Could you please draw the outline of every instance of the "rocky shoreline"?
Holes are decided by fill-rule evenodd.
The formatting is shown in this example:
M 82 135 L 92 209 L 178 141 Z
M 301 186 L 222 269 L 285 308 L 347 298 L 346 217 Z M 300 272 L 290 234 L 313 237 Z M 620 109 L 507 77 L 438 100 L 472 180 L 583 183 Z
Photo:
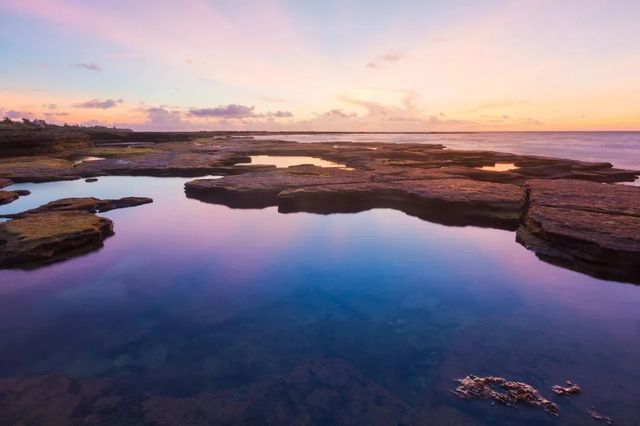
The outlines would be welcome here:
M 113 234 L 113 223 L 110 219 L 97 216 L 98 212 L 150 203 L 151 199 L 140 197 L 131 197 L 118 200 L 102 200 L 91 198 L 62 199 L 22 213 L 3 216 L 13 219 L 7 222 L 0 223 L 0 267 L 33 267 L 48 264 L 99 249 L 105 239 Z
M 458 226 L 474 225 L 517 231 L 517 241 L 536 253 L 543 260 L 602 278 L 640 283 L 640 188 L 612 184 L 635 180 L 640 171 L 616 169 L 609 164 L 485 151 L 450 150 L 441 145 L 366 143 L 321 143 L 309 144 L 271 140 L 259 141 L 230 134 L 181 136 L 181 141 L 163 140 L 159 142 L 146 135 L 151 142 L 134 143 L 134 134 L 127 134 L 128 142 L 104 144 L 99 141 L 57 152 L 27 156 L 0 155 L 0 179 L 16 182 L 36 182 L 90 178 L 109 175 L 131 175 L 193 177 L 212 175 L 225 176 L 221 179 L 197 179 L 185 184 L 186 195 L 191 198 L 236 208 L 262 208 L 276 205 L 281 212 L 308 212 L 324 214 L 361 211 L 373 208 L 393 208 L 429 221 Z M 315 157 L 340 164 L 347 167 L 323 167 L 304 165 L 282 168 L 248 165 L 254 155 Z M 500 171 L 499 165 L 509 165 L 508 170 Z

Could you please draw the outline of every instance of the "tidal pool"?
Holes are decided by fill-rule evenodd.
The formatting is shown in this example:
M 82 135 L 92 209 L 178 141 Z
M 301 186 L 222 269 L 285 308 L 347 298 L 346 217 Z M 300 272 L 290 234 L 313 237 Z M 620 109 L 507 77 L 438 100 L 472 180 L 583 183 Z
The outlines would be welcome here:
M 315 157 L 305 156 L 283 156 L 261 155 L 256 155 L 251 157 L 251 165 L 273 165 L 279 168 L 285 168 L 298 165 L 314 165 L 320 167 L 335 167 L 344 168 L 347 166 Z
M 492 166 L 487 166 L 479 167 L 480 170 L 492 171 L 496 171 L 501 172 L 513 170 L 518 169 L 518 167 L 513 163 L 496 163 Z
M 600 280 L 547 264 L 516 243 L 513 232 L 471 227 L 448 227 L 426 222 L 397 211 L 380 209 L 356 214 L 316 215 L 304 213 L 281 214 L 274 208 L 241 211 L 185 198 L 182 178 L 102 177 L 95 183 L 75 181 L 15 185 L 11 188 L 32 190 L 32 194 L 0 208 L 0 213 L 10 213 L 69 196 L 149 196 L 155 203 L 102 214 L 115 222 L 115 233 L 99 251 L 36 270 L 0 270 L 0 379 L 57 374 L 71 377 L 80 385 L 103 378 L 120 382 L 121 404 L 148 414 L 161 405 L 164 415 L 193 412 L 209 407 L 244 418 L 267 418 L 279 406 L 287 420 L 306 412 L 320 423 L 336 422 L 334 415 L 371 416 L 371 412 L 347 411 L 358 400 L 392 415 L 410 411 L 416 423 L 487 425 L 580 425 L 593 423 L 587 410 L 594 408 L 621 425 L 636 424 L 640 414 L 640 287 Z M 495 375 L 529 383 L 561 407 L 558 419 L 532 407 L 510 408 L 483 401 L 463 401 L 453 394 L 454 380 L 470 374 Z M 341 382 L 340 412 L 325 412 L 323 380 Z M 584 394 L 570 398 L 553 396 L 550 387 L 570 379 L 584 388 Z M 304 366 L 323 361 L 322 377 L 310 380 Z M 306 401 L 290 400 L 289 388 L 303 388 Z M 237 413 L 228 407 L 246 403 Z

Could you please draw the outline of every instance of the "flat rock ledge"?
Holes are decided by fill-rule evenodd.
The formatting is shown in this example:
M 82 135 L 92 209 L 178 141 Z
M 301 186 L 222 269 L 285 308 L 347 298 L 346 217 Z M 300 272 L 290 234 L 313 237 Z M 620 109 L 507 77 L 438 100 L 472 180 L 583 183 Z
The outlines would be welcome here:
M 0 205 L 8 204 L 14 201 L 19 198 L 19 194 L 15 192 L 11 191 L 6 191 L 0 190 Z
M 35 209 L 14 215 L 8 215 L 12 220 L 0 224 L 0 268 L 25 267 L 34 267 L 52 263 L 101 248 L 106 238 L 113 234 L 113 223 L 110 219 L 98 216 L 96 212 L 149 203 L 151 199 L 139 197 L 133 197 L 116 200 L 101 200 L 93 198 L 76 198 L 55 201 Z
M 145 197 L 126 197 L 119 199 L 99 199 L 92 197 L 83 197 L 79 198 L 66 198 L 53 201 L 34 209 L 15 214 L 0 215 L 0 217 L 16 219 L 39 213 L 65 211 L 84 211 L 90 213 L 99 213 L 121 208 L 133 207 L 154 202 L 151 198 Z
M 631 186 L 604 184 L 575 180 L 531 180 L 524 185 L 525 197 L 525 212 L 520 226 L 517 231 L 517 241 L 536 253 L 540 258 L 563 267 L 587 273 L 596 277 L 636 283 L 640 283 L 640 188 Z
M 10 203 L 22 196 L 26 196 L 30 194 L 30 191 L 26 190 L 16 190 L 10 191 L 0 190 L 0 205 L 2 205 Z M 6 179 L 0 179 L 0 189 L 11 185 L 14 183 L 10 180 Z
M 324 214 L 344 212 L 357 212 L 375 208 L 394 208 L 430 221 L 451 225 L 466 225 L 487 226 L 516 230 L 522 203 L 522 190 L 516 185 L 473 180 L 444 173 L 438 169 L 425 169 L 410 171 L 386 168 L 376 173 L 365 171 L 354 171 L 305 165 L 300 166 L 228 176 L 222 179 L 200 179 L 185 183 L 185 190 L 188 197 L 237 208 L 262 208 L 276 205 L 281 212 L 308 212 Z

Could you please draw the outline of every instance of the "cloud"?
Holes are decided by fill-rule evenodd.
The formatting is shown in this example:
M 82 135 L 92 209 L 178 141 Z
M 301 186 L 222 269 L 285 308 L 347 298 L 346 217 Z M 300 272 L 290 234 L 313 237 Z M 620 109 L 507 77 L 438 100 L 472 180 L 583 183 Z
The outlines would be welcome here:
M 332 109 L 322 113 L 316 113 L 313 119 L 292 123 L 293 127 L 302 130 L 329 131 L 395 131 L 399 132 L 406 131 L 434 131 L 443 130 L 448 131 L 467 130 L 478 124 L 472 121 L 452 119 L 447 118 L 444 113 L 427 114 L 418 104 L 418 98 L 416 94 L 410 91 L 402 90 L 396 90 L 403 95 L 396 103 L 392 105 L 354 97 L 346 96 L 339 97 L 340 101 L 364 111 L 359 113 L 337 109 Z
M 90 71 L 92 71 L 97 72 L 102 71 L 102 67 L 95 63 L 78 63 L 74 64 L 75 67 L 84 69 Z
M 214 118 L 237 119 L 247 118 L 255 116 L 254 110 L 255 106 L 247 106 L 236 104 L 230 104 L 211 108 L 196 108 L 188 110 L 190 114 L 196 117 Z
M 34 118 L 34 114 L 32 112 L 19 110 L 6 110 L 8 111 L 4 111 L 3 116 L 14 120 L 21 119 L 25 118 L 30 119 Z
M 352 112 L 348 113 L 341 109 L 333 109 L 323 113 L 315 115 L 320 119 L 330 119 L 328 120 L 337 119 L 349 119 L 356 118 L 357 114 Z
M 117 126 L 140 130 L 173 131 L 228 130 L 247 130 L 259 128 L 268 128 L 281 130 L 288 122 L 282 119 L 293 119 L 293 112 L 279 110 L 256 114 L 253 106 L 249 107 L 236 104 L 230 104 L 211 108 L 193 108 L 187 109 L 175 106 L 162 105 L 149 107 L 143 105 L 133 110 L 131 115 L 143 115 L 137 122 L 113 123 Z
M 399 61 L 404 58 L 405 54 L 395 51 L 397 52 L 389 52 L 378 57 L 374 60 L 367 63 L 365 67 L 372 69 L 376 69 L 383 68 L 385 63 L 391 63 Z
M 43 114 L 47 122 L 54 122 L 62 120 L 62 119 L 70 116 L 71 114 L 67 112 L 45 112 Z
M 229 104 L 211 108 L 193 108 L 189 110 L 189 114 L 194 117 L 201 118 L 211 118 L 225 120 L 264 119 L 289 118 L 293 118 L 293 113 L 289 111 L 278 110 L 276 111 L 270 111 L 263 113 L 255 113 L 255 106 L 248 106 L 237 104 Z
M 87 101 L 79 103 L 74 104 L 73 106 L 79 108 L 107 109 L 114 108 L 119 104 L 124 102 L 123 99 L 116 99 L 118 100 L 110 99 L 102 100 L 96 99 L 92 99 Z
M 279 111 L 271 112 L 270 112 L 266 114 L 276 118 L 291 118 L 293 117 L 293 113 L 288 111 L 283 111 L 277 110 Z
M 188 123 L 183 120 L 182 113 L 176 110 L 170 110 L 164 107 L 150 107 L 145 110 L 147 117 L 147 127 L 154 129 L 183 129 L 188 126 Z

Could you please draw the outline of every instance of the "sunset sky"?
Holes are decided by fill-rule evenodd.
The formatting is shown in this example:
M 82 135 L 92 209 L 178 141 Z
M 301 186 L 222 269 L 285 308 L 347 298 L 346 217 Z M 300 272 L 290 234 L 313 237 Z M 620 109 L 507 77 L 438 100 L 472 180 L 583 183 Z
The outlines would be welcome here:
M 222 129 L 398 131 L 515 130 L 640 130 L 640 0 L 520 0 L 506 1 L 346 0 L 334 1 L 170 0 L 0 0 L 0 116 L 38 118 L 60 123 L 101 124 L 153 130 L 189 130 Z

